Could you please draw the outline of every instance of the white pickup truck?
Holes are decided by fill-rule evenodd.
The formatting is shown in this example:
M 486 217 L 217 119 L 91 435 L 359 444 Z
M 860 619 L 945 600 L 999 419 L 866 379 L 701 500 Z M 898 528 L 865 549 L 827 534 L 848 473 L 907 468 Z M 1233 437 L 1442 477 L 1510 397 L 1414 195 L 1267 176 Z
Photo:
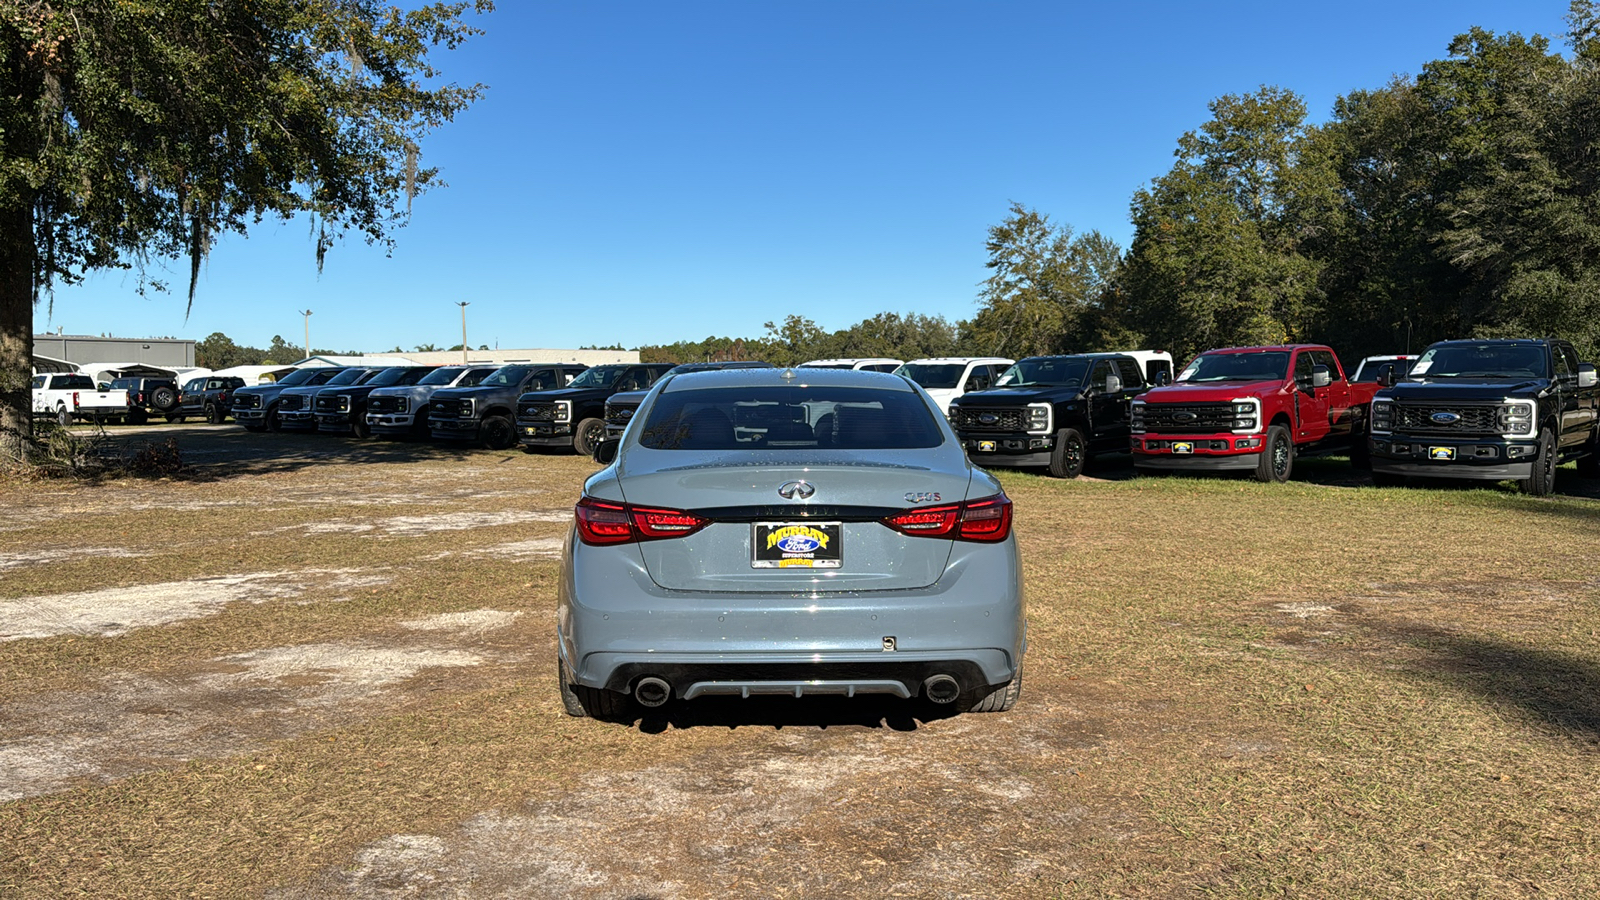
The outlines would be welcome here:
M 55 417 L 62 426 L 69 425 L 77 418 L 95 419 L 122 418 L 128 416 L 128 399 L 126 390 L 99 391 L 90 376 L 79 374 L 39 374 L 32 377 L 32 412 L 35 417 Z

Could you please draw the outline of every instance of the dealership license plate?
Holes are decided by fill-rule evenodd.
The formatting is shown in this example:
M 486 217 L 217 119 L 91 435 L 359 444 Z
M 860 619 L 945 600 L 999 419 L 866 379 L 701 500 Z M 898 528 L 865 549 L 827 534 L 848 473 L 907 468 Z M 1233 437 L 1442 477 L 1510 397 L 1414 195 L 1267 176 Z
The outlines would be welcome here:
M 842 562 L 842 524 L 838 522 L 775 522 L 754 524 L 752 536 L 752 568 L 839 568 Z
M 1455 447 L 1429 447 L 1428 454 L 1429 459 L 1441 461 L 1453 461 L 1455 458 Z
M 1194 444 L 1191 442 L 1173 442 L 1171 451 L 1175 454 L 1192 454 L 1194 451 Z
M 997 448 L 997 442 L 993 441 L 977 441 L 977 449 L 981 452 L 994 452 Z

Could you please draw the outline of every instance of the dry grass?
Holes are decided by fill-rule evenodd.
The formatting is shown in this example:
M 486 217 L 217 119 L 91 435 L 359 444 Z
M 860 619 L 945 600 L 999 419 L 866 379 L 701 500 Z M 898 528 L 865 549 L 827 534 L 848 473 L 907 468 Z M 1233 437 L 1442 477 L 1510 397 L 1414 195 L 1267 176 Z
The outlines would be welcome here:
M 423 668 L 354 701 L 308 705 L 330 676 L 311 670 L 250 688 L 134 713 L 164 722 L 237 711 L 238 728 L 198 732 L 184 759 L 130 746 L 113 766 L 56 791 L 0 804 L 0 896 L 387 896 L 683 896 L 1564 896 L 1600 895 L 1600 765 L 1600 586 L 1592 562 L 1600 542 L 1600 505 L 1582 495 L 1533 500 L 1502 489 L 1374 490 L 1336 461 L 1303 465 L 1304 481 L 1282 486 L 1186 478 L 1059 481 L 1006 472 L 1027 568 L 1031 633 L 1027 688 L 1013 714 L 938 719 L 894 705 L 705 702 L 627 727 L 564 718 L 552 687 L 554 562 L 536 550 L 565 529 L 529 512 L 566 509 L 592 465 L 581 458 L 394 448 L 332 452 L 346 442 L 264 435 L 253 450 L 231 429 L 183 429 L 184 457 L 201 461 L 201 478 L 94 485 L 0 485 L 0 607 L 30 598 L 272 572 L 302 574 L 192 617 L 111 637 L 80 633 L 0 643 L 0 751 L 30 735 L 72 736 L 89 725 L 48 717 L 51 704 L 128 684 L 189 687 L 228 674 L 239 654 L 297 646 L 376 646 L 474 653 L 482 665 Z M 360 875 L 375 847 L 394 835 L 436 835 L 447 849 L 430 876 Z M 432 634 L 401 625 L 430 615 L 488 609 L 523 614 L 483 633 Z M 524 871 L 529 857 L 582 853 L 589 869 Z M 64 551 L 60 562 L 5 564 L 6 555 L 48 547 Z M 230 457 L 247 460 L 236 478 L 205 467 Z M 621 843 L 645 837 L 659 847 L 640 858 Z M 536 551 L 516 560 L 489 552 L 514 543 Z M 418 520 L 471 526 L 418 532 Z M 1567 468 L 1564 487 L 1590 492 Z

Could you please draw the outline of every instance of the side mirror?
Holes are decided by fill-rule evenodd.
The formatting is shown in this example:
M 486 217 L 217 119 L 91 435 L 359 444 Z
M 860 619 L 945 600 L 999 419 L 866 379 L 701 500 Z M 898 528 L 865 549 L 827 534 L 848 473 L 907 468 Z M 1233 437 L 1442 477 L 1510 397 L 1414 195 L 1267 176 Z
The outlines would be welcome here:
M 1164 369 L 1158 371 L 1154 379 L 1154 384 L 1159 387 L 1171 383 L 1172 379 L 1169 372 Z
M 1329 369 L 1326 365 L 1314 365 L 1311 382 L 1313 389 L 1327 387 L 1331 382 L 1331 373 Z
M 594 460 L 601 465 L 608 465 L 616 460 L 620 444 L 620 438 L 603 439 L 595 448 L 592 455 Z
M 1580 363 L 1578 367 L 1578 387 L 1583 388 L 1595 387 L 1600 381 L 1595 365 L 1588 363 Z
M 1377 378 L 1377 382 L 1380 386 L 1385 388 L 1394 386 L 1397 381 L 1395 374 L 1395 370 L 1393 364 L 1385 364 L 1380 369 Z
M 1122 380 L 1118 375 L 1113 374 L 1106 376 L 1104 388 L 1106 393 L 1110 394 L 1119 393 L 1122 389 Z

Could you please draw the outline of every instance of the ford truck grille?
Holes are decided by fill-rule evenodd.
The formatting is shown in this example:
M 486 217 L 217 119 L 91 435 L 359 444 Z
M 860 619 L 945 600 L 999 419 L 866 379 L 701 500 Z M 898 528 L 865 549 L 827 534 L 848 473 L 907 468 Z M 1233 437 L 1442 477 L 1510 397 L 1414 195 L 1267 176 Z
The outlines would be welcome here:
M 1397 403 L 1394 407 L 1393 429 L 1411 434 L 1464 435 L 1494 435 L 1501 431 L 1498 420 L 1501 405 L 1464 405 L 1460 404 L 1440 405 L 1401 405 Z
M 952 411 L 952 424 L 956 429 L 964 431 L 1005 432 L 1022 432 L 1027 430 L 1026 409 L 999 409 L 973 408 L 962 406 Z
M 430 409 L 430 416 L 434 418 L 455 418 L 460 416 L 461 406 L 461 401 L 457 399 L 436 399 L 431 402 Z
M 261 402 L 261 395 L 253 393 L 251 394 L 236 394 L 234 397 L 233 407 L 236 409 L 256 409 L 260 408 Z
M 1201 434 L 1233 431 L 1234 425 L 1233 403 L 1229 402 L 1177 404 L 1147 402 L 1143 407 L 1143 427 L 1150 432 L 1185 434 Z
M 547 421 L 553 421 L 557 414 L 557 404 L 553 402 L 530 402 L 518 404 L 517 419 Z
M 297 394 L 292 394 L 282 397 L 280 404 L 280 410 L 285 411 L 295 411 L 303 409 L 305 397 Z
M 398 411 L 400 398 L 392 396 L 369 397 L 368 408 L 369 413 L 388 414 Z
M 314 401 L 315 410 L 318 412 L 328 413 L 339 412 L 337 396 L 317 396 Z
M 605 404 L 605 422 L 610 425 L 626 425 L 638 409 L 637 405 L 624 404 L 620 405 L 609 403 Z

